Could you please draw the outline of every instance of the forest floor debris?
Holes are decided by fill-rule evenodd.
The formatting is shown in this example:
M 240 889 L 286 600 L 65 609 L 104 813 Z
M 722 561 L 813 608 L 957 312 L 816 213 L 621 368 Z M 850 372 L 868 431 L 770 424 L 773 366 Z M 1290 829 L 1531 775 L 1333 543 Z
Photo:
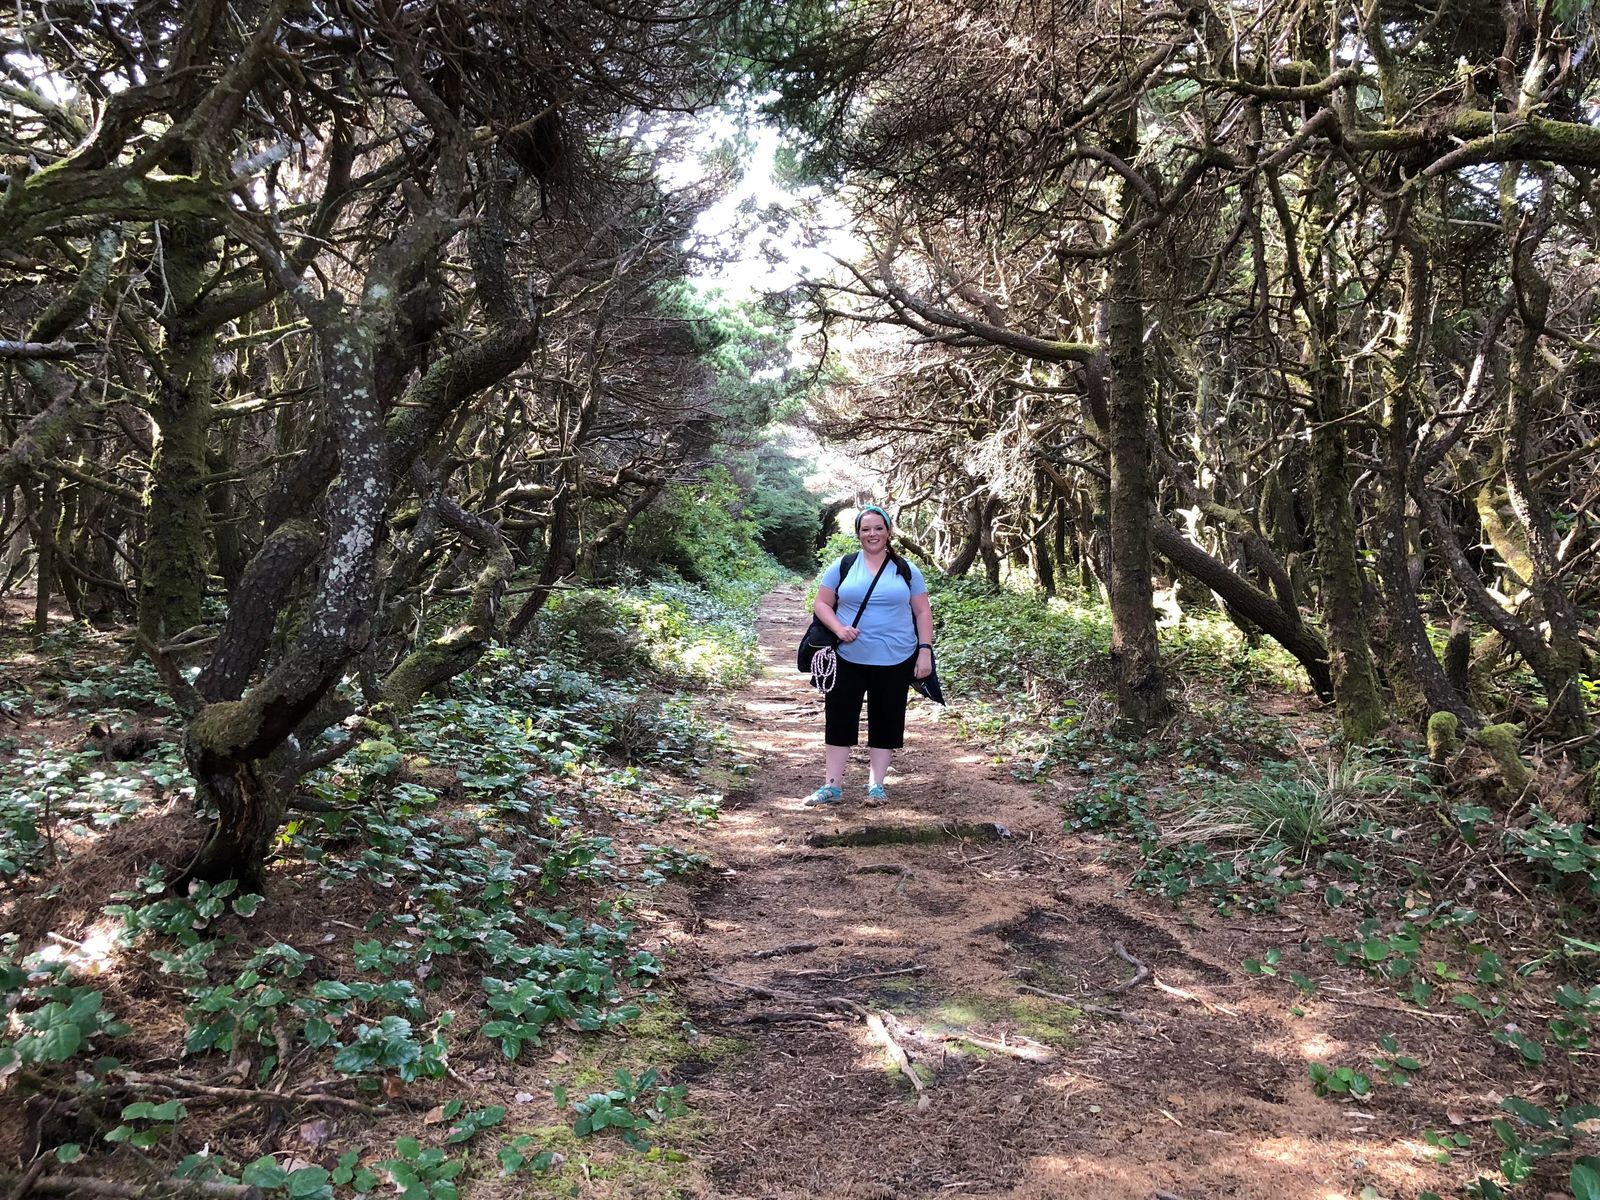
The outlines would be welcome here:
M 719 866 L 696 895 L 694 927 L 677 935 L 673 975 L 697 1027 L 737 1029 L 749 1051 L 716 1061 L 695 1083 L 694 1101 L 710 1131 L 693 1152 L 709 1159 L 715 1197 L 1096 1197 L 1142 1200 L 1161 1195 L 1323 1199 L 1457 1194 L 1500 1149 L 1494 1141 L 1446 1161 L 1430 1135 L 1497 1112 L 1502 1096 L 1581 1087 L 1536 1075 L 1484 1036 L 1471 1036 L 1377 987 L 1369 1001 L 1338 994 L 1339 975 L 1318 940 L 1349 925 L 1316 894 L 1285 897 L 1267 923 L 1124 890 L 1101 835 L 1062 830 L 1059 791 L 1027 784 L 914 698 L 907 750 L 897 757 L 880 823 L 946 829 L 982 818 L 1029 834 L 990 843 L 980 864 L 953 842 L 881 844 L 874 864 L 858 864 L 836 836 L 861 814 L 849 800 L 864 784 L 865 763 L 853 762 L 842 811 L 823 815 L 802 805 L 820 770 L 821 705 L 789 663 L 804 599 L 794 590 L 770 596 L 761 627 L 768 668 L 728 714 L 740 740 L 763 759 L 749 786 L 697 843 Z M 1314 1064 L 1368 1063 L 1389 1038 L 1425 1066 L 1404 1082 L 1359 1098 L 1318 1096 L 1308 1069 Z M 866 1023 L 800 1019 L 842 997 L 883 1015 L 909 1064 L 890 1067 Z M 766 948 L 814 944 L 795 965 L 756 957 Z M 1282 947 L 1284 978 L 1254 976 L 1243 963 L 1270 959 Z M 1286 979 L 1291 969 L 1329 981 L 1308 996 Z
M 132 1111 L 188 1110 L 181 1136 L 266 1156 L 250 1165 L 271 1200 L 296 1176 L 343 1198 L 368 1174 L 456 1170 L 474 1200 L 537 1196 L 754 1198 L 1231 1196 L 1347 1200 L 1449 1195 L 1497 1167 L 1501 1144 L 1484 1126 L 1513 1116 L 1532 1147 L 1591 1136 L 1569 1101 L 1595 1093 L 1594 1053 L 1548 1053 L 1521 1032 L 1549 988 L 1515 989 L 1509 950 L 1552 928 L 1487 856 L 1487 840 L 1438 840 L 1435 907 L 1455 922 L 1467 895 L 1494 920 L 1472 925 L 1467 962 L 1424 929 L 1414 902 L 1375 908 L 1374 865 L 1352 861 L 1296 890 L 1270 872 L 1209 882 L 1215 863 L 1133 821 L 1174 782 L 1173 763 L 1137 747 L 1096 752 L 1051 774 L 981 738 L 981 703 L 944 715 L 914 701 L 911 737 L 875 826 L 939 834 L 855 845 L 856 803 L 826 814 L 803 806 L 819 768 L 820 703 L 788 664 L 803 598 L 788 587 L 767 597 L 760 620 L 765 672 L 737 694 L 698 696 L 730 723 L 713 768 L 670 723 L 632 740 L 676 765 L 621 764 L 547 732 L 512 756 L 476 749 L 505 719 L 476 682 L 438 712 L 460 728 L 421 761 L 378 743 L 363 751 L 363 779 L 378 773 L 413 807 L 388 809 L 348 780 L 339 802 L 367 815 L 359 836 L 291 834 L 259 918 L 218 893 L 230 944 L 296 967 L 253 985 L 146 967 L 90 977 L 135 1036 L 107 1043 L 126 1055 L 105 1077 Z M 76 758 L 82 729 L 22 704 L 21 771 L 65 755 L 86 779 L 108 761 L 97 802 L 123 804 L 110 827 L 62 837 L 59 882 L 11 893 L 2 914 L 22 943 L 49 943 L 74 962 L 99 954 L 106 898 L 187 849 L 196 832 L 171 742 L 149 745 L 136 763 Z M 626 995 L 640 1014 L 597 1035 L 551 1020 L 538 1047 L 505 1049 L 517 1020 L 481 1010 L 484 969 L 467 956 L 406 959 L 431 938 L 469 946 L 556 896 L 582 909 L 539 915 L 548 943 L 600 938 L 607 955 L 645 954 Z M 389 1004 L 417 1023 L 406 1045 L 449 1047 L 432 1077 L 328 1075 L 326 1056 L 273 1025 L 233 1054 L 175 1052 L 210 1019 L 204 1006 L 282 986 L 333 1021 L 340 1051 Z M 554 671 L 518 676 L 518 703 L 580 721 L 597 747 L 608 718 L 596 683 Z M 468 810 L 481 805 L 516 851 L 517 903 L 433 904 L 470 874 L 474 891 L 497 880 Z M 92 680 L 94 703 L 122 707 L 149 682 L 100 672 L 90 656 L 55 673 L 59 693 Z M 1262 694 L 1306 746 L 1320 746 L 1323 717 L 1293 698 Z M 563 823 L 546 846 L 518 832 L 524 793 Z M 10 1161 L 45 1163 L 19 1142 L 21 1107 L 0 1133 Z M 1566 1177 L 1535 1157 L 1525 1187 L 1548 1193 Z M 1432 812 L 1418 808 L 1400 848 L 1409 855 Z M 113 790 L 138 774 L 158 804 Z M 1403 955 L 1408 988 L 1376 968 Z M 1413 982 L 1424 970 L 1439 990 L 1425 1007 Z M 446 1034 L 434 1020 L 446 1008 L 468 1015 Z M 632 928 L 626 953 L 610 928 L 623 915 Z M 437 1176 L 431 1196 L 447 1200 L 457 1176 Z M 372 1015 L 339 996 L 356 985 Z M 488 1132 L 435 1162 L 434 1151 Z

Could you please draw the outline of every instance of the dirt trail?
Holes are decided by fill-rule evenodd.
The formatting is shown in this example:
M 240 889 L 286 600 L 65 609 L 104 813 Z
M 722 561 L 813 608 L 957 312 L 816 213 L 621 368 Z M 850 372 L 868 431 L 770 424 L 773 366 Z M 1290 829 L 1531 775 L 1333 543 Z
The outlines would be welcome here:
M 888 806 L 864 809 L 865 761 L 853 761 L 842 812 L 804 808 L 820 767 L 821 702 L 792 668 L 803 597 L 788 589 L 770 595 L 759 629 L 768 664 L 729 719 L 762 761 L 750 789 L 732 801 L 707 838 L 721 873 L 699 896 L 677 960 L 695 1025 L 707 1035 L 741 1038 L 748 1049 L 722 1058 L 691 1084 L 700 1109 L 718 1197 L 1094 1196 L 1099 1197 L 1355 1197 L 1370 1183 L 1383 1195 L 1412 1195 L 1435 1180 L 1416 1152 L 1415 1130 L 1445 1123 L 1422 1095 L 1374 1112 L 1315 1098 L 1306 1082 L 1306 1059 L 1366 1043 L 1375 1030 L 1406 1031 L 1382 995 L 1344 1009 L 1308 1002 L 1304 1018 L 1288 1015 L 1290 1001 L 1244 976 L 1241 958 L 1299 940 L 1293 915 L 1224 921 L 1195 906 L 1180 913 L 1119 892 L 1097 842 L 1063 836 L 1060 809 L 958 740 L 927 703 L 914 699 L 907 746 L 891 775 Z M 1011 832 L 1005 840 L 817 849 L 807 836 L 872 823 L 927 824 L 995 820 Z M 889 1018 L 889 1030 L 928 1078 L 922 1096 L 894 1069 L 860 1015 L 807 1002 L 840 995 Z M 1022 989 L 1026 984 L 1103 1006 L 1085 1016 Z M 1136 969 L 1118 950 L 1154 972 L 1128 987 Z

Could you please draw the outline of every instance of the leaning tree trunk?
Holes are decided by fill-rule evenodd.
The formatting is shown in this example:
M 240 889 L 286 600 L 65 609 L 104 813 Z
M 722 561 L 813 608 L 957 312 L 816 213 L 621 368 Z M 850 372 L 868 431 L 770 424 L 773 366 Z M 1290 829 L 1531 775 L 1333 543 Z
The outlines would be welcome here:
M 443 523 L 465 535 L 482 550 L 484 559 L 465 615 L 451 629 L 407 655 L 383 681 L 377 718 L 391 724 L 407 713 L 426 692 L 473 667 L 496 636 L 498 606 L 515 565 L 510 547 L 500 529 L 489 521 L 468 512 L 448 498 L 440 497 L 437 503 Z
M 1337 367 L 1318 352 L 1311 452 L 1313 520 L 1323 616 L 1328 630 L 1335 703 L 1346 739 L 1353 744 L 1366 743 L 1385 723 L 1384 702 L 1373 665 L 1364 611 L 1365 587 L 1357 546 L 1356 527 L 1350 499 L 1352 482 L 1348 468 L 1344 427 L 1343 381 L 1334 373 Z
M 991 590 L 998 590 L 1001 582 L 1001 557 L 997 547 L 994 535 L 994 517 L 990 514 L 982 524 L 978 546 L 979 555 L 984 563 L 985 576 Z M 998 500 L 992 501 L 988 513 L 996 515 L 998 508 Z
M 559 486 L 552 503 L 551 517 L 546 530 L 546 549 L 540 572 L 531 592 L 507 628 L 506 637 L 509 642 L 521 638 L 537 616 L 564 575 L 567 556 L 571 506 L 569 483 Z
M 968 505 L 969 524 L 962 545 L 955 555 L 944 567 L 944 573 L 953 577 L 963 577 L 977 560 L 981 541 L 985 530 L 992 520 L 998 504 L 993 497 L 984 499 L 973 498 Z
M 1530 586 L 1540 605 L 1548 631 L 1549 652 L 1546 684 L 1552 733 L 1564 740 L 1579 738 L 1591 732 L 1581 681 L 1588 668 L 1588 657 L 1579 639 L 1579 619 L 1561 577 L 1559 540 L 1549 511 L 1532 484 L 1529 460 L 1542 401 L 1536 362 L 1541 331 L 1549 303 L 1549 285 L 1532 259 L 1531 247 L 1518 250 L 1517 277 L 1530 317 L 1521 330 L 1513 360 L 1508 395 L 1508 426 L 1505 438 L 1506 484 L 1511 507 L 1525 532 L 1531 575 Z
M 1336 351 L 1340 334 L 1336 304 L 1340 284 L 1328 238 L 1335 207 L 1335 173 L 1325 161 L 1320 180 L 1307 199 L 1303 219 L 1296 223 L 1274 175 L 1268 174 L 1269 188 L 1286 238 L 1290 241 L 1289 265 L 1296 301 L 1305 316 L 1307 382 L 1311 397 L 1310 482 L 1313 533 L 1321 595 L 1321 607 L 1327 631 L 1335 703 L 1345 737 L 1352 745 L 1367 742 L 1386 721 L 1385 705 L 1373 663 L 1364 611 L 1366 587 L 1357 546 L 1357 530 L 1351 499 L 1353 484 L 1347 458 L 1347 427 L 1352 415 L 1347 411 L 1345 382 Z M 1296 227 L 1305 235 L 1303 247 L 1293 249 Z
M 838 516 L 853 504 L 852 500 L 846 497 L 832 500 L 821 506 L 818 513 L 818 521 L 814 544 L 816 550 L 820 553 L 836 530 Z
M 357 312 L 351 315 L 339 301 L 301 300 L 318 338 L 325 445 L 314 446 L 287 469 L 268 502 L 270 534 L 247 566 L 210 662 L 195 685 L 205 703 L 188 727 L 184 749 L 202 801 L 218 810 L 217 825 L 187 877 L 210 879 L 234 878 L 259 887 L 268 853 L 288 801 L 279 779 L 304 764 L 288 757 L 289 735 L 306 736 L 306 718 L 328 710 L 324 700 L 368 642 L 376 622 L 375 563 L 391 492 L 466 399 L 494 385 L 525 363 L 538 338 L 537 322 L 522 320 L 440 358 L 410 387 L 385 423 L 374 399 L 376 331 L 391 328 L 389 277 L 374 269 Z M 498 545 L 491 551 L 472 604 L 477 626 L 465 643 L 411 665 L 405 691 L 436 685 L 442 664 L 468 664 L 484 647 L 510 560 Z M 315 559 L 318 584 L 287 653 L 265 678 L 247 687 L 273 636 L 274 614 Z M 446 226 L 436 215 L 421 220 L 406 249 L 419 254 L 431 249 Z M 326 513 L 325 532 L 296 512 L 312 509 Z
M 45 478 L 41 485 L 40 501 L 36 510 L 33 534 L 36 549 L 35 572 L 35 606 L 33 636 L 36 640 L 47 635 L 52 587 L 56 574 L 55 526 L 58 513 L 58 487 L 55 478 Z
M 1277 642 L 1300 662 L 1318 696 L 1325 700 L 1333 699 L 1333 684 L 1327 646 L 1317 631 L 1283 609 L 1280 602 L 1239 575 L 1187 538 L 1167 521 L 1155 517 L 1152 526 L 1152 542 L 1154 549 L 1177 569 L 1192 575 L 1218 595 L 1234 619 L 1246 621 Z
M 1055 567 L 1052 557 L 1051 526 L 1060 519 L 1048 478 L 1041 472 L 1036 472 L 1035 489 L 1035 501 L 1039 510 L 1034 517 L 1036 523 L 1031 539 L 1034 571 L 1039 588 L 1047 598 L 1055 596 L 1057 589 Z
M 260 889 L 267 853 L 283 817 L 286 798 L 274 782 L 275 759 L 302 719 L 312 712 L 371 634 L 374 563 L 389 490 L 383 424 L 374 400 L 373 329 L 388 311 L 383 296 L 352 320 L 335 300 L 314 307 L 321 360 L 323 410 L 338 448 L 339 482 L 329 494 L 322 576 L 308 612 L 289 651 L 273 671 L 238 700 L 210 702 L 190 721 L 184 751 L 197 785 L 198 798 L 214 805 L 220 814 L 209 839 L 189 869 L 189 877 L 211 880 L 233 878 L 248 888 Z M 285 554 L 303 553 L 303 544 L 283 547 Z

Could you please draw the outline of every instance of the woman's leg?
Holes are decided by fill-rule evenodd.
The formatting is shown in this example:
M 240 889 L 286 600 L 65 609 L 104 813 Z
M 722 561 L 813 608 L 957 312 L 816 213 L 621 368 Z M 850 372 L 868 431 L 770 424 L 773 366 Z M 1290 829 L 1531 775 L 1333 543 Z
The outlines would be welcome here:
M 839 658 L 834 687 L 827 694 L 825 702 L 825 786 L 841 786 L 851 750 L 859 741 L 862 704 L 869 684 L 868 669 Z
M 869 747 L 869 784 L 881 786 L 885 783 L 886 777 L 891 765 L 894 751 L 886 748 Z
M 850 746 L 825 745 L 825 784 L 831 786 L 842 786 L 843 780 L 851 750 Z
M 866 692 L 867 702 L 870 785 L 882 787 L 895 751 L 904 745 L 904 727 L 909 688 L 915 661 L 915 656 L 903 663 L 892 666 L 872 668 L 872 676 Z

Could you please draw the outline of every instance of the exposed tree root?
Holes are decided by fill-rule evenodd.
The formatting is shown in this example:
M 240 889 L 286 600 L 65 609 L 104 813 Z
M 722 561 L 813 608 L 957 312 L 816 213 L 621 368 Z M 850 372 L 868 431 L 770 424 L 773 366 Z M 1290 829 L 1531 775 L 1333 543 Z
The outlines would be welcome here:
M 807 845 L 813 848 L 838 847 L 858 847 L 903 844 L 930 844 L 952 841 L 996 841 L 1010 837 L 1012 833 L 1004 826 L 995 822 L 915 825 L 869 825 L 837 833 L 814 832 L 807 837 Z
M 778 1010 L 746 1014 L 738 1018 L 739 1024 L 774 1024 L 797 1023 L 820 1025 L 825 1025 L 829 1022 L 843 1019 L 847 1014 L 830 1011 L 800 1011 Z
M 761 960 L 809 952 L 818 949 L 818 943 L 810 942 L 797 942 L 782 945 L 754 952 L 748 956 L 752 959 Z
M 1066 1005 L 1088 1014 L 1132 1023 L 1133 1019 L 1122 1010 L 1087 1002 L 1080 999 L 1025 984 L 1020 984 L 1017 991 L 1034 995 Z
M 158 1089 L 192 1095 L 250 1103 L 291 1104 L 317 1104 L 350 1109 L 371 1115 L 380 1111 L 360 1101 L 326 1093 L 307 1090 L 285 1093 L 227 1086 L 207 1085 L 177 1077 L 126 1071 L 122 1076 L 129 1087 L 136 1089 Z
M 906 975 L 916 975 L 924 973 L 928 969 L 925 964 L 915 964 L 910 966 L 880 971 L 865 972 L 842 976 L 837 976 L 834 972 L 822 969 L 813 969 L 794 972 L 798 976 L 830 978 L 839 983 L 849 983 L 867 979 L 878 979 Z
M 889 1030 L 887 1016 L 871 1010 L 851 998 L 840 996 L 814 998 L 744 983 L 712 975 L 711 979 L 718 983 L 748 992 L 761 998 L 816 1006 L 850 1014 L 862 1021 L 873 1039 L 879 1043 L 891 1065 L 898 1067 L 920 1095 L 927 1086 L 915 1069 L 907 1053 Z

